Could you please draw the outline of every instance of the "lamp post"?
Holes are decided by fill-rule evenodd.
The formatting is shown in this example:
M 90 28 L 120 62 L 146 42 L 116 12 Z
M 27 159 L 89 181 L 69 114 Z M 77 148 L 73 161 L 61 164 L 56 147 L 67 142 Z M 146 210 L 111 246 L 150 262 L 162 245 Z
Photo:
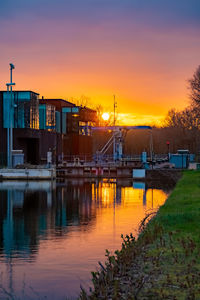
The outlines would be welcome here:
M 168 155 L 168 161 L 170 158 L 170 142 L 168 141 L 166 142 Z
M 12 159 L 13 141 L 13 122 L 14 112 L 13 110 L 14 106 L 12 98 L 12 86 L 13 86 L 16 84 L 12 82 L 12 70 L 16 68 L 15 67 L 11 62 L 10 64 L 10 83 L 5 84 L 7 85 L 8 101 L 9 101 L 8 106 L 8 119 L 7 138 L 7 164 L 8 168 L 11 168 L 12 166 Z M 10 87 L 10 92 L 9 90 Z M 10 93 L 10 98 L 9 96 Z

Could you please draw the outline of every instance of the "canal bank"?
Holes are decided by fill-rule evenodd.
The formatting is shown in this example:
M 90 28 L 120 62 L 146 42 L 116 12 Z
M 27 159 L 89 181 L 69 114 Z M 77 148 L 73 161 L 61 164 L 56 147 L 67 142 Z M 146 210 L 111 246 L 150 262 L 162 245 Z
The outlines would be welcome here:
M 200 299 L 200 235 L 199 237 L 200 203 L 199 199 L 200 191 L 200 171 L 185 171 L 172 193 L 156 215 L 147 226 L 145 226 L 148 216 L 141 224 L 141 234 L 136 242 L 132 235 L 123 237 L 122 246 L 121 251 L 116 251 L 114 257 L 106 250 L 107 261 L 105 265 L 100 264 L 100 270 L 92 273 L 93 279 L 93 290 L 89 297 L 83 290 L 79 299 Z
M 178 176 L 182 169 L 168 168 L 163 168 L 159 167 L 150 169 L 145 169 L 142 167 L 135 166 L 130 164 L 125 166 L 117 163 L 96 165 L 93 163 L 89 163 L 86 165 L 73 165 L 73 164 L 62 167 L 57 167 L 56 172 L 57 178 L 131 178 L 145 180 L 168 180 L 174 177 L 176 181 Z
M 133 167 L 129 167 L 121 168 L 118 166 L 113 167 L 113 172 L 106 173 L 104 172 L 92 172 L 92 166 L 89 173 L 87 172 L 88 168 L 84 167 L 71 167 L 70 172 L 67 171 L 67 176 L 65 171 L 62 171 L 54 166 L 50 168 L 39 165 L 39 166 L 26 165 L 22 167 L 22 166 L 14 168 L 4 168 L 0 169 L 0 180 L 48 180 L 56 179 L 60 180 L 69 179 L 104 179 L 104 178 L 111 179 L 129 179 L 143 181 L 172 182 L 176 183 L 181 175 L 181 170 L 175 169 L 152 169 L 148 170 L 142 169 L 133 169 Z

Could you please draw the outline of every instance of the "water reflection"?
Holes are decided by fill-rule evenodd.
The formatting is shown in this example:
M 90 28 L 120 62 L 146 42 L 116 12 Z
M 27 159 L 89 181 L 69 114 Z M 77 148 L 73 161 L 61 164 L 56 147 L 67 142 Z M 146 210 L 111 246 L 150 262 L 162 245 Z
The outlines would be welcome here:
M 136 233 L 138 224 L 145 215 L 145 211 L 163 204 L 169 191 L 168 184 L 158 189 L 151 183 L 133 182 L 129 180 L 100 180 L 99 181 L 74 180 L 56 183 L 52 182 L 0 182 L 0 257 L 2 277 L 0 282 L 8 292 L 23 298 L 23 282 L 27 281 L 31 289 L 27 289 L 25 299 L 31 297 L 37 299 L 34 290 L 41 296 L 46 296 L 50 299 L 58 299 L 65 295 L 74 296 L 78 294 L 80 284 L 88 285 L 90 278 L 90 271 L 95 269 L 98 260 L 104 260 L 105 249 L 115 250 L 120 247 L 120 235 L 132 232 Z

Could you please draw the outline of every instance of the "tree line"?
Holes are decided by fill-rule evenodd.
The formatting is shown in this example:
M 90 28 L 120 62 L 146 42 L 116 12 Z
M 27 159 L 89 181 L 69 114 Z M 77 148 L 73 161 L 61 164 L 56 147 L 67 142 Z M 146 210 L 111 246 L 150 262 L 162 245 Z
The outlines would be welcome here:
M 171 134 L 171 139 L 175 140 L 177 145 L 183 148 L 187 148 L 190 152 L 194 153 L 199 154 L 200 150 L 200 66 L 198 66 L 192 77 L 188 81 L 189 97 L 190 101 L 190 105 L 181 111 L 174 109 L 169 110 L 162 128 L 168 129 Z

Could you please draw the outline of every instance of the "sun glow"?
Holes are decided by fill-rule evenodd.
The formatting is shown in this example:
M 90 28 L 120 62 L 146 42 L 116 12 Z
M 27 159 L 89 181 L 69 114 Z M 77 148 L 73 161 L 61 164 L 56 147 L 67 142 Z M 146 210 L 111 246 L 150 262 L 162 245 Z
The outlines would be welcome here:
M 102 114 L 102 118 L 104 121 L 108 121 L 110 117 L 109 113 L 104 113 Z
M 117 123 L 120 125 L 132 126 L 139 125 L 144 125 L 155 126 L 159 127 L 162 126 L 165 116 L 163 115 L 145 115 L 141 114 L 125 113 L 118 113 L 117 118 Z

